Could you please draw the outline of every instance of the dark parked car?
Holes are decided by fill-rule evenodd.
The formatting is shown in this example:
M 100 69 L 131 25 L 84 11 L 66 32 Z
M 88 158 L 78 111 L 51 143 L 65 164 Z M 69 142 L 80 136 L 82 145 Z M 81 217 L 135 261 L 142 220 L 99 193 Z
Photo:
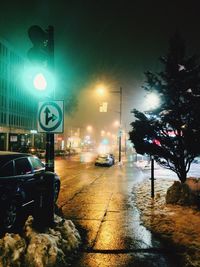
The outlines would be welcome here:
M 0 151 L 0 229 L 4 231 L 10 231 L 14 229 L 18 223 L 21 213 L 25 208 L 30 206 L 34 208 L 34 205 L 37 201 L 37 191 L 41 184 L 41 183 L 45 176 L 45 169 L 44 165 L 38 157 L 29 154 L 13 152 Z M 55 182 L 54 198 L 56 202 L 59 193 L 60 187 L 60 180 L 56 173 L 54 176 Z

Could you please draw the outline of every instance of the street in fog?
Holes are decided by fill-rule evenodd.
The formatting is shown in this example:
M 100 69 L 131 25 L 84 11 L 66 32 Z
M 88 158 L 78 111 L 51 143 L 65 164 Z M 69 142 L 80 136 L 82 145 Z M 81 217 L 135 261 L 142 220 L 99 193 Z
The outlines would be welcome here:
M 83 241 L 83 245 L 79 254 L 79 259 L 74 262 L 72 266 L 89 266 L 93 267 L 100 266 L 163 266 L 178 266 L 173 260 L 174 254 L 156 238 L 142 225 L 139 217 L 139 213 L 135 205 L 133 188 L 139 182 L 145 179 L 142 171 L 131 162 L 127 162 L 120 166 L 116 163 L 113 167 L 98 167 L 94 166 L 94 162 L 80 162 L 80 155 L 66 159 L 64 158 L 56 160 L 56 172 L 61 176 L 61 189 L 57 206 L 61 207 L 65 218 L 72 220 L 80 231 Z

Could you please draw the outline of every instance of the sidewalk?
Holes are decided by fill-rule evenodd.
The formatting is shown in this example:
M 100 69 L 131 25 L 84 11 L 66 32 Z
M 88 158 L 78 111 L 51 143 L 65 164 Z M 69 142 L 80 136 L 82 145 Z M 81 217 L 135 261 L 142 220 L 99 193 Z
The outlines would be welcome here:
M 148 230 L 142 224 L 138 210 L 135 205 L 133 187 L 145 178 L 140 170 L 131 163 L 125 163 L 122 165 L 116 165 L 110 168 L 105 168 L 102 174 L 96 177 L 93 182 L 78 193 L 62 208 L 64 213 L 68 215 L 67 219 L 71 219 L 82 233 L 82 237 L 85 237 L 83 246 L 80 252 L 80 258 L 75 260 L 72 265 L 74 267 L 129 267 L 177 267 L 176 260 L 176 251 L 172 251 L 169 247 L 164 246 L 157 237 L 156 237 Z
M 174 245 L 177 248 L 183 248 L 184 252 L 185 253 L 181 253 L 180 261 L 182 262 L 182 266 L 193 267 L 200 266 L 200 212 L 197 208 L 193 207 L 184 207 L 176 205 L 165 205 L 165 197 L 167 189 L 173 184 L 173 180 L 167 179 L 163 179 L 160 177 L 156 177 L 155 184 L 155 198 L 153 201 L 150 196 L 151 185 L 149 179 L 141 183 L 134 188 L 136 191 L 136 200 L 137 206 L 141 213 L 141 218 L 144 224 L 148 229 L 157 234 Z

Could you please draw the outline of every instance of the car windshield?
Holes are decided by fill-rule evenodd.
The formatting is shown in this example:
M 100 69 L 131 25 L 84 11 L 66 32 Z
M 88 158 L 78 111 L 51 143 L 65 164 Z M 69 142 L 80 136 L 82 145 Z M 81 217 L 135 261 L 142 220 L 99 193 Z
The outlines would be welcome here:
M 42 163 L 38 158 L 34 157 L 30 157 L 30 160 L 32 164 L 33 168 L 35 171 L 39 170 L 44 169 L 44 165 Z

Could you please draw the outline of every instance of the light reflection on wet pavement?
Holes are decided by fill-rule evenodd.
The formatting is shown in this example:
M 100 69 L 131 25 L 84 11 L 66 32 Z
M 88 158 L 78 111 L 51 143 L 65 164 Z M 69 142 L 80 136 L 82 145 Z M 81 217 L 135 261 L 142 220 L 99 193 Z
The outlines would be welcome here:
M 144 179 L 142 172 L 132 164 L 128 164 L 121 166 L 116 165 L 110 168 L 95 167 L 92 165 L 86 169 L 81 165 L 81 171 L 77 170 L 77 175 L 72 179 L 68 177 L 68 180 L 62 177 L 62 187 L 59 199 L 59 203 L 66 218 L 72 220 L 80 231 L 83 238 L 83 246 L 79 254 L 80 258 L 73 262 L 72 267 L 85 266 L 91 267 L 102 266 L 125 266 L 144 267 L 153 266 L 172 267 L 179 266 L 169 259 L 169 250 L 162 245 L 141 223 L 139 213 L 134 203 L 134 196 L 133 187 Z

